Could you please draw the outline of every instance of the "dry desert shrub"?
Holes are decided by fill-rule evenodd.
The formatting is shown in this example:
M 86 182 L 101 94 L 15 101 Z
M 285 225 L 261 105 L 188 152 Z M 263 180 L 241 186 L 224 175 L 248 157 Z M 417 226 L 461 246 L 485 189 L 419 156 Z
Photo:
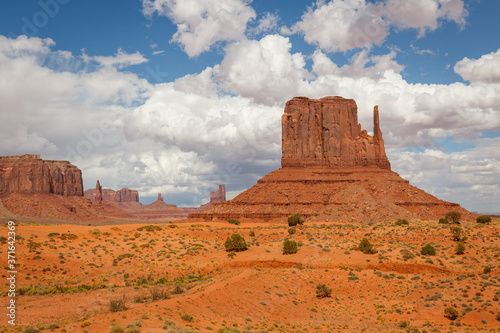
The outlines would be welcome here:
M 421 251 L 420 251 L 422 255 L 429 255 L 433 256 L 436 255 L 436 251 L 434 247 L 433 247 L 430 243 L 422 247 Z
M 298 250 L 298 245 L 296 241 L 286 239 L 283 243 L 283 247 L 282 251 L 284 255 L 289 254 L 293 254 L 297 252 Z
M 318 284 L 316 288 L 316 296 L 319 298 L 323 298 L 332 296 L 331 295 L 332 289 L 327 286 L 324 284 Z
M 358 247 L 359 250 L 365 254 L 373 254 L 377 253 L 377 251 L 370 242 L 367 238 L 363 238 L 359 244 Z
M 165 289 L 160 287 L 156 285 L 149 289 L 148 288 L 148 292 L 151 294 L 152 300 L 153 301 L 166 299 L 170 298 L 169 297 Z
M 231 218 L 227 220 L 228 222 L 228 223 L 236 225 L 240 225 L 240 221 L 236 219 Z
M 465 250 L 465 244 L 461 241 L 459 241 L 456 246 L 455 251 L 455 252 L 457 255 L 461 255 L 464 254 Z
M 477 223 L 486 224 L 491 223 L 492 220 L 490 216 L 481 216 L 477 217 L 476 221 Z
M 125 296 L 120 297 L 122 298 L 117 298 L 110 300 L 109 307 L 110 311 L 113 312 L 117 312 L 127 310 L 126 304 L 126 300 Z
M 247 245 L 245 240 L 241 235 L 237 234 L 233 234 L 232 236 L 227 238 L 224 245 L 225 245 L 226 251 L 231 251 L 238 252 L 247 250 Z
M 301 214 L 295 214 L 289 217 L 288 218 L 288 225 L 291 227 L 299 225 L 301 225 L 305 222 L 304 221 L 301 217 L 302 217 Z
M 444 310 L 445 316 L 447 318 L 451 320 L 454 320 L 458 318 L 459 316 L 459 315 L 458 311 L 450 307 L 449 307 Z
M 460 222 L 461 217 L 461 213 L 457 211 L 448 211 L 450 212 L 446 213 L 445 217 L 447 220 L 453 222 L 451 223 L 459 224 Z
M 409 225 L 409 224 L 408 220 L 404 219 L 400 219 L 395 223 L 397 226 L 408 225 Z

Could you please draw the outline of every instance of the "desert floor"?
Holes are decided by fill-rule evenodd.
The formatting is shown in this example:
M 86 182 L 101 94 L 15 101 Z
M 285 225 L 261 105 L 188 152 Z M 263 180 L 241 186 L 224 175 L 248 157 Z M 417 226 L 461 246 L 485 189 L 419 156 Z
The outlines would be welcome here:
M 466 251 L 461 256 L 455 253 L 457 242 L 453 240 L 449 225 L 440 224 L 436 221 L 415 220 L 406 225 L 396 226 L 395 221 L 356 224 L 306 223 L 290 236 L 287 223 L 257 223 L 245 221 L 238 225 L 221 222 L 190 221 L 157 223 L 89 226 L 85 225 L 49 225 L 21 223 L 16 226 L 16 269 L 16 327 L 8 325 L 6 317 L 8 301 L 7 240 L 0 237 L 0 254 L 3 270 L 2 306 L 4 310 L 0 331 L 35 332 L 29 326 L 44 332 L 341 332 L 500 332 L 500 232 L 500 219 L 495 219 L 491 224 L 485 225 L 474 222 L 460 223 Z M 249 246 L 248 250 L 232 254 L 225 251 L 224 242 L 233 233 L 242 234 Z M 282 255 L 283 242 L 286 238 L 299 242 L 298 253 Z M 356 248 L 363 238 L 367 238 L 378 251 L 374 254 L 364 254 Z M 316 291 L 317 284 L 323 284 L 332 289 L 331 297 L 317 298 Z M 420 255 L 421 248 L 429 242 L 436 248 L 436 255 Z M 458 311 L 459 319 L 451 320 L 445 317 L 445 309 L 450 307 Z M 0 236 L 7 237 L 7 225 L 1 225 Z

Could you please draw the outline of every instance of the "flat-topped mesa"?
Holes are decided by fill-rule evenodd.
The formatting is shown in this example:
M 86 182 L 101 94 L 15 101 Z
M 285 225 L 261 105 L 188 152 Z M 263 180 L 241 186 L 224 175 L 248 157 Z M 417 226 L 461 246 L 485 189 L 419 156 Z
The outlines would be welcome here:
M 6 156 L 0 157 L 0 195 L 5 195 L 14 193 L 29 194 L 53 194 L 67 196 L 83 196 L 83 186 L 81 170 L 67 161 L 62 161 L 42 160 L 39 155 L 21 155 L 17 156 Z
M 285 109 L 282 118 L 282 167 L 293 167 L 316 166 L 338 167 L 377 166 L 384 169 L 390 169 L 390 164 L 385 153 L 384 143 L 379 125 L 378 105 L 374 109 L 374 133 L 373 137 L 367 134 L 367 130 L 362 130 L 358 121 L 357 106 L 354 100 L 336 96 L 317 99 L 311 99 L 304 97 L 296 97 L 286 103 Z

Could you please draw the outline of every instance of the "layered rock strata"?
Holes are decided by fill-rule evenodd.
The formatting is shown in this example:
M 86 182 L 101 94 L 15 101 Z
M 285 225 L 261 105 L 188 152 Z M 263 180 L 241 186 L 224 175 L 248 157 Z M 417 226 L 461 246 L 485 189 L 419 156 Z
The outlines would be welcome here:
M 460 211 L 466 219 L 474 216 L 457 204 L 443 201 L 413 186 L 390 169 L 379 124 L 378 106 L 374 107 L 374 127 L 373 136 L 368 135 L 366 130 L 362 130 L 357 120 L 357 107 L 354 100 L 340 97 L 328 97 L 316 100 L 300 97 L 287 102 L 282 120 L 282 168 L 275 170 L 258 181 L 256 185 L 245 191 L 232 200 L 217 204 L 202 213 L 190 214 L 190 218 L 209 220 L 236 218 L 243 218 L 269 220 L 282 219 L 296 213 L 302 214 L 310 221 L 360 222 L 379 221 L 402 218 L 411 219 L 423 218 L 436 219 L 441 217 L 450 210 Z
M 0 195 L 6 195 L 15 193 L 28 194 L 53 194 L 65 196 L 83 196 L 83 190 L 82 173 L 78 168 L 67 161 L 62 161 L 42 160 L 39 155 L 21 155 L 19 156 L 4 156 L 0 157 Z

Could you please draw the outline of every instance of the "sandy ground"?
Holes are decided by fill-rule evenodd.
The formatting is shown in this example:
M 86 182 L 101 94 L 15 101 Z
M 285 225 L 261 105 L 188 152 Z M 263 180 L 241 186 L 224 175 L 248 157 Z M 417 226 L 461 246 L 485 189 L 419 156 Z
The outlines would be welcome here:
M 500 331 L 500 264 L 500 219 L 495 219 L 489 226 L 471 222 L 461 222 L 466 249 L 463 255 L 455 254 L 456 242 L 452 239 L 449 226 L 426 220 L 415 220 L 404 226 L 395 226 L 395 221 L 365 224 L 307 223 L 290 236 L 286 223 L 251 223 L 243 221 L 240 225 L 188 221 L 150 224 L 82 225 L 52 225 L 20 222 L 16 227 L 17 240 L 16 247 L 16 328 L 9 325 L 6 318 L 9 286 L 7 282 L 7 243 L 3 239 L 0 245 L 0 261 L 5 270 L 2 274 L 2 320 L 0 332 L 23 331 L 29 326 L 48 332 L 110 332 L 113 324 L 131 332 L 216 332 L 225 327 L 221 332 L 447 332 Z M 231 255 L 225 251 L 224 242 L 233 233 L 242 234 L 249 246 L 248 250 Z M 365 236 L 376 247 L 377 254 L 365 254 L 355 248 Z M 298 252 L 290 255 L 281 254 L 285 238 L 299 242 Z M 316 293 L 318 283 L 332 288 L 331 297 L 317 298 Z M 436 255 L 421 255 L 420 251 L 428 242 L 435 246 Z M 455 308 L 459 316 L 455 321 L 445 317 L 445 308 Z M 7 228 L 4 224 L 0 229 L 0 236 L 7 237 Z M 118 300 L 125 302 L 121 308 Z

